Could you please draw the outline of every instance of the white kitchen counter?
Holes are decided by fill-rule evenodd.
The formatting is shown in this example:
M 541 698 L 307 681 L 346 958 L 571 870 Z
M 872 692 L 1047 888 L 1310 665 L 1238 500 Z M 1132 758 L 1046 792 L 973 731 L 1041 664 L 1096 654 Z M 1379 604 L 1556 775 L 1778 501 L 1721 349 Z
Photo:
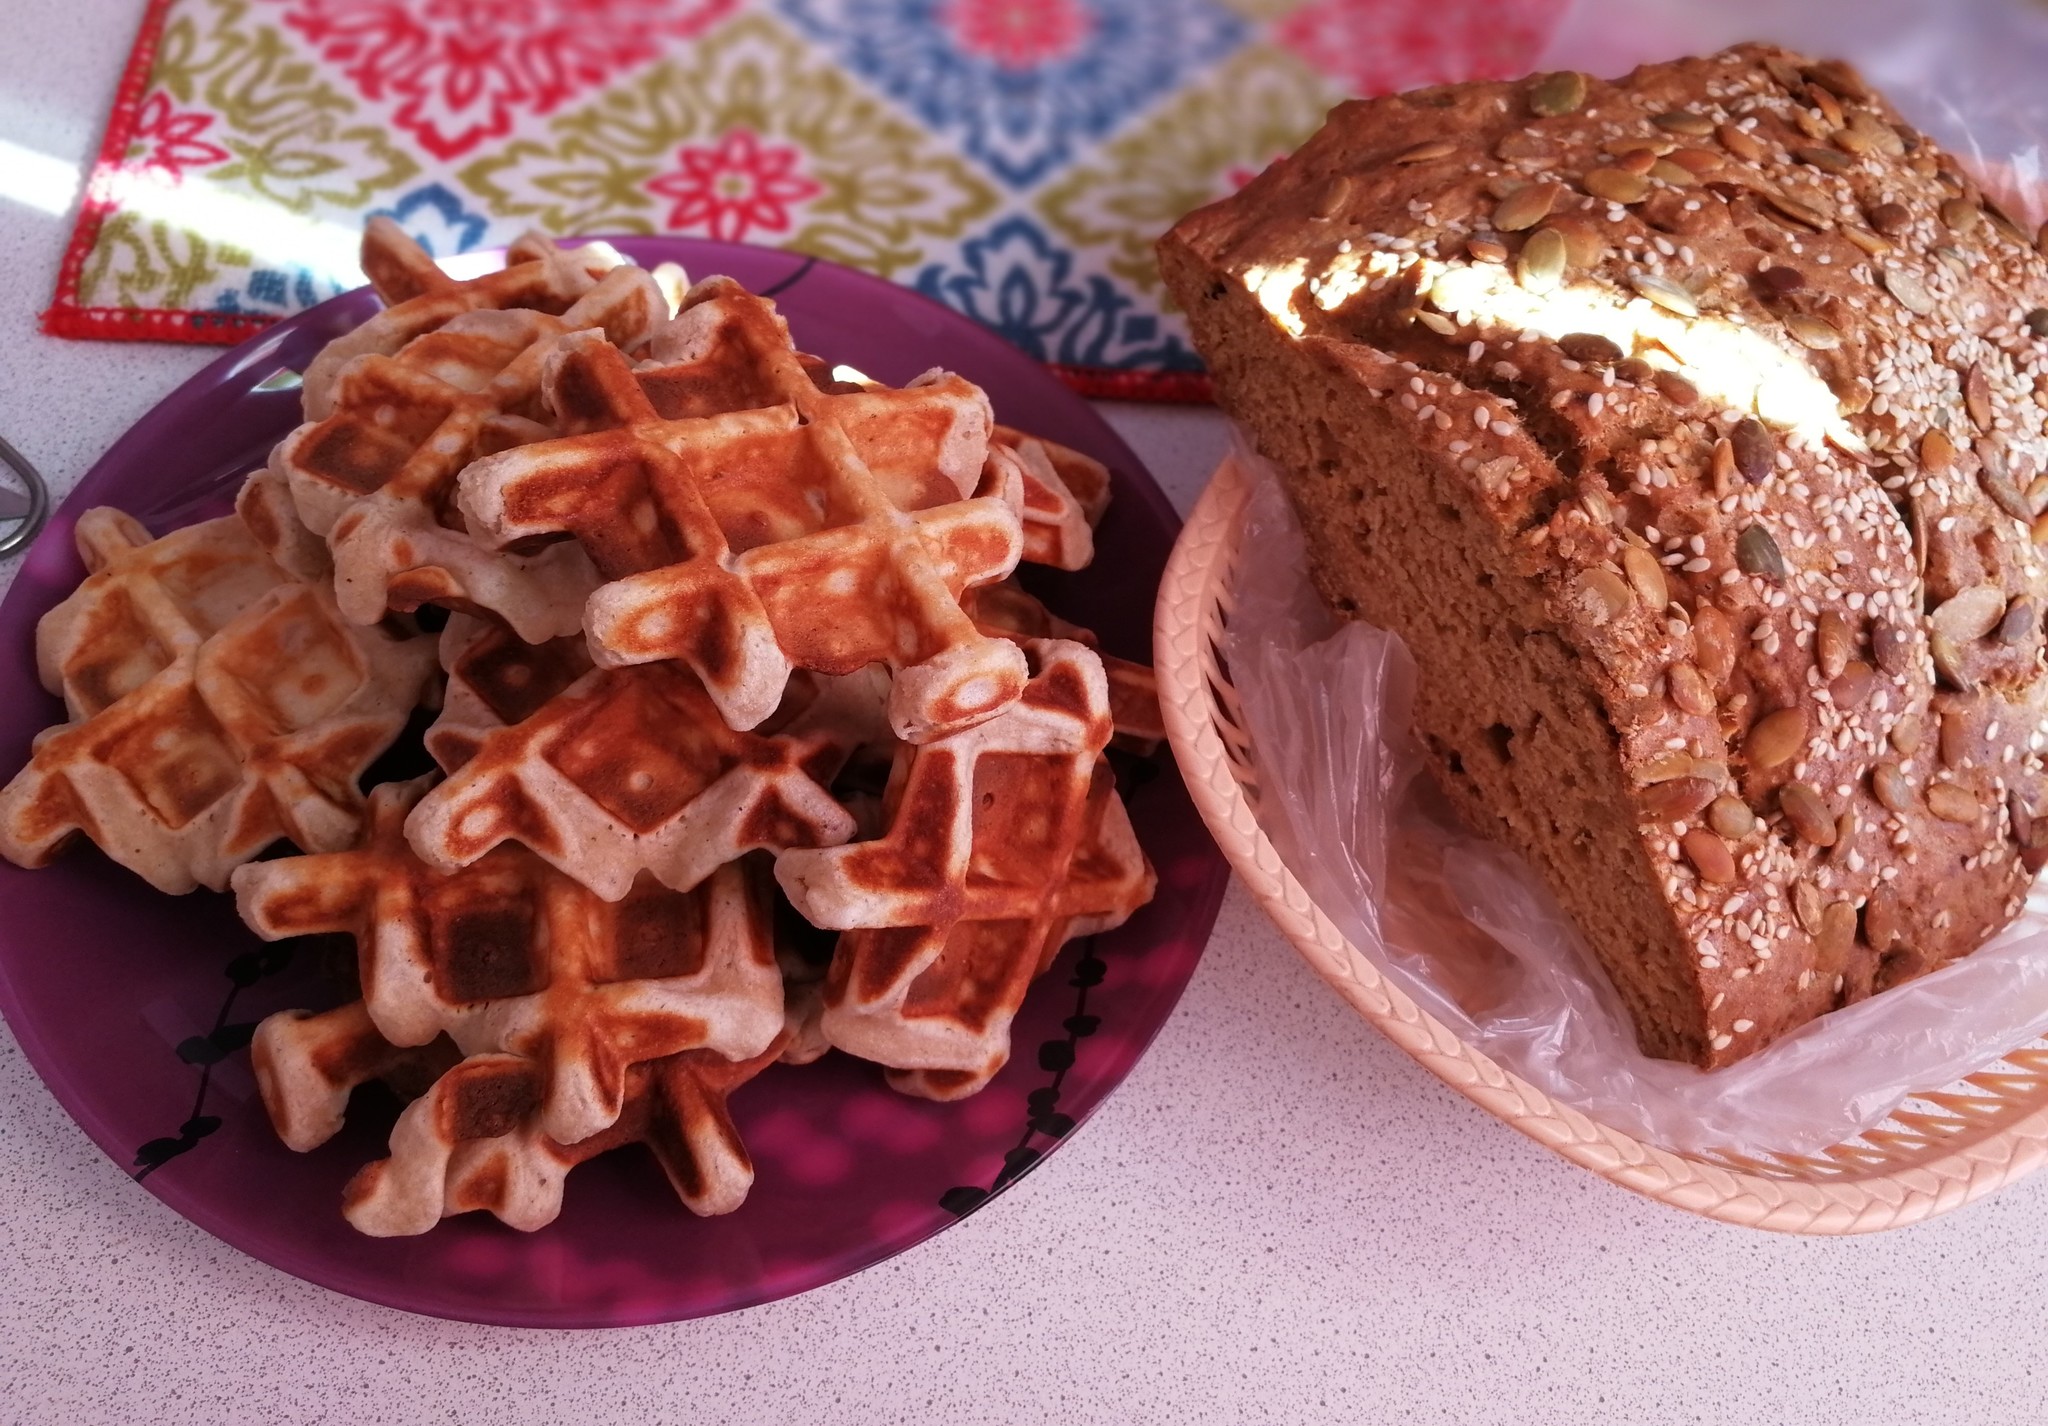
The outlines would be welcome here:
M 1233 890 L 1185 1000 L 1130 1080 L 1047 1164 L 978 1214 L 892 1261 L 792 1300 L 701 1323 L 583 1334 L 481 1328 L 412 1317 L 316 1289 L 242 1256 L 176 1216 L 103 1156 L 48 1095 L 8 1035 L 0 1034 L 0 1419 L 23 1422 L 421 1421 L 1054 1422 L 1726 1422 L 2015 1421 L 2038 1416 L 2048 1362 L 2048 1174 L 1927 1225 L 1873 1238 L 1815 1242 L 1721 1227 L 1633 1198 L 1525 1141 L 1419 1070 L 1316 980 L 1242 892 Z M 0 430 L 66 491 L 111 440 L 214 350 L 63 342 L 35 335 L 70 219 L 0 200 Z M 11 0 L 0 56 L 0 138 L 79 165 L 93 150 L 139 7 L 133 0 Z M 1211 412 L 1107 408 L 1183 510 L 1192 500 L 1222 440 Z

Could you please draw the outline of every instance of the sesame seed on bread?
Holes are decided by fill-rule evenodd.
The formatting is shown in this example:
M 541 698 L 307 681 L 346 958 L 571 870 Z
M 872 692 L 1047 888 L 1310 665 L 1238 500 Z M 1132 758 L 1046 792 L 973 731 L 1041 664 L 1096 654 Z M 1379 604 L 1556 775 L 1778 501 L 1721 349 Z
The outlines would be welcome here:
M 2042 610 L 2048 591 L 2048 261 L 1950 157 L 1912 129 L 1847 66 L 1752 44 L 1603 81 L 1573 73 L 1443 87 L 1338 106 L 1318 135 L 1230 198 L 1190 214 L 1160 241 L 1161 267 L 1212 370 L 1218 399 L 1280 468 L 1309 535 L 1313 579 L 1331 607 L 1402 634 L 1421 669 L 1415 723 L 1435 776 L 1470 823 L 1511 843 L 1543 874 L 1617 987 L 1647 1053 L 1713 1067 L 1736 1061 L 1818 1016 L 1969 954 L 2014 917 L 2048 851 Z

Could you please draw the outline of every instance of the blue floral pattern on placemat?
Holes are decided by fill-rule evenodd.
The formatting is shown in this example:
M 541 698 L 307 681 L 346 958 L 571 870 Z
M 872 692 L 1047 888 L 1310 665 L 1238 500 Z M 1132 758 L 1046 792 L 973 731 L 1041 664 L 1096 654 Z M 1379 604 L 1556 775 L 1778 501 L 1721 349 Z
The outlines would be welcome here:
M 962 245 L 958 265 L 934 264 L 923 269 L 915 280 L 918 290 L 992 328 L 1015 345 L 1040 360 L 1071 366 L 1199 370 L 1199 359 L 1179 336 L 1167 331 L 1157 314 L 1100 273 L 1076 274 L 1073 252 L 1054 243 L 1044 230 L 1022 215 L 1012 215 Z
M 1149 103 L 1246 42 L 1251 27 L 1210 0 L 1156 0 L 1146 5 L 1050 0 L 782 0 L 784 12 L 851 69 L 895 99 L 1014 189 L 1029 188 L 1072 159 L 1083 145 L 1108 133 Z
M 288 270 L 257 268 L 249 273 L 242 287 L 219 290 L 213 298 L 213 310 L 225 313 L 242 313 L 283 316 L 332 298 L 346 289 L 342 284 L 304 269 Z
M 458 195 L 436 181 L 411 190 L 390 207 L 374 209 L 367 216 L 389 216 L 434 257 L 443 258 L 485 246 L 491 223 L 487 215 L 466 209 Z

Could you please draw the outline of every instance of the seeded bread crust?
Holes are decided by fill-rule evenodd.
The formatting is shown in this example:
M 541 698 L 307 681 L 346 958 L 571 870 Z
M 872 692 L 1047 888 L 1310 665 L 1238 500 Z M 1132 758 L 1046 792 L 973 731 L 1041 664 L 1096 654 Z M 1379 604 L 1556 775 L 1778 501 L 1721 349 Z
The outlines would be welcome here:
M 1620 990 L 1646 1052 L 1715 1068 L 1819 1016 L 1971 952 L 2014 917 L 2048 851 L 2041 618 L 2048 533 L 2048 262 L 1945 153 L 1914 132 L 1846 66 L 1745 45 L 1715 56 L 1644 67 L 1612 84 L 1573 73 L 1434 89 L 1341 105 L 1310 143 L 1229 199 L 1191 214 L 1160 242 L 1161 267 L 1213 372 L 1219 401 L 1281 467 L 1309 534 L 1313 578 L 1334 609 L 1396 630 L 1415 648 L 1422 674 L 1415 721 L 1439 781 L 1474 827 L 1503 836 L 1541 870 Z

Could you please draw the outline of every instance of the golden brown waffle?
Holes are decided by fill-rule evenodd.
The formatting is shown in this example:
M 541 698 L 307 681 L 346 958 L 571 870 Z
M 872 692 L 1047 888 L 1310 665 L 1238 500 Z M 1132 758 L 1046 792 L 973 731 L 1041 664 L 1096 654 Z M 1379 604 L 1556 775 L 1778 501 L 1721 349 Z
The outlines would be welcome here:
M 788 852 L 777 860 L 776 877 L 802 916 L 815 925 L 842 931 L 825 988 L 822 1031 L 832 1045 L 899 1070 L 896 1087 L 932 1098 L 957 1098 L 978 1090 L 1009 1057 L 1009 1027 L 1029 985 L 1070 936 L 1114 927 L 1150 898 L 1155 884 L 1101 754 L 1111 735 L 1107 684 L 1095 653 L 1070 641 L 1034 640 L 1025 645 L 1035 673 L 1014 706 L 973 729 L 900 752 L 885 801 L 886 830 L 879 839 L 825 850 Z
M 822 1029 L 824 979 L 820 976 L 805 975 L 793 977 L 785 971 L 785 1025 L 784 1044 L 780 1054 L 782 1062 L 797 1065 L 813 1063 L 832 1048 Z
M 1094 632 L 1060 619 L 1013 579 L 969 591 L 962 605 L 982 632 L 1019 641 L 1046 638 L 1074 640 L 1096 650 L 1104 667 L 1114 734 L 1112 745 L 1147 757 L 1158 749 L 1165 736 L 1158 702 L 1156 678 L 1151 667 L 1100 652 Z
M 309 583 L 330 583 L 333 574 L 332 559 L 325 541 L 308 529 L 300 518 L 284 474 L 266 465 L 248 475 L 236 498 L 236 512 L 255 541 L 279 567 L 296 578 Z
M 482 310 L 526 309 L 553 314 L 563 313 L 624 259 L 605 244 L 589 244 L 565 251 L 537 232 L 524 235 L 509 248 L 504 269 L 467 280 L 452 279 L 391 219 L 376 216 L 367 222 L 359 261 L 386 309 L 322 349 L 303 374 L 302 399 L 308 421 L 319 421 L 332 413 L 333 385 L 343 367 L 366 354 L 393 355 L 419 335 L 438 329 L 464 313 Z
M 991 459 L 1001 452 L 1015 458 L 1022 480 L 1022 560 L 1069 570 L 1085 568 L 1094 556 L 1093 530 L 1106 510 L 1110 493 L 1109 470 L 1088 456 L 1054 442 L 998 424 L 990 437 Z
M 23 866 L 43 865 L 76 833 L 89 837 L 114 859 L 169 893 L 226 885 L 230 871 L 281 838 L 313 851 L 346 847 L 357 836 L 363 806 L 356 780 L 397 735 L 434 676 L 432 640 L 348 624 L 325 589 L 288 578 L 235 516 L 190 526 L 153 541 L 138 523 L 115 510 L 95 509 L 80 517 L 75 537 L 90 574 L 38 627 L 38 663 L 44 685 L 64 698 L 71 720 L 39 737 L 28 765 L 0 793 L 0 853 Z
M 440 660 L 447 677 L 441 712 L 425 735 L 426 749 L 444 771 L 452 772 L 469 761 L 490 731 L 526 720 L 594 667 L 580 635 L 563 636 L 538 645 L 527 644 L 504 625 L 458 613 L 450 616 L 439 641 Z
M 359 1000 L 320 1015 L 292 1009 L 268 1016 L 258 1027 L 251 1043 L 251 1066 L 269 1117 L 282 1142 L 297 1152 L 311 1151 L 340 1131 L 352 1091 L 363 1083 L 428 1064 L 443 1073 L 462 1058 L 449 1040 L 437 1040 L 426 1046 L 398 1046 L 379 1033 L 365 1003 Z
M 993 440 L 1019 448 L 1036 441 L 1066 494 L 1079 506 L 1084 518 L 1091 528 L 1100 524 L 1112 497 L 1111 472 L 1102 463 L 1076 450 L 1041 436 L 1036 436 L 1000 424 L 995 430 Z
M 541 1066 L 516 1054 L 484 1053 L 467 1057 L 444 1072 L 401 1114 L 389 1140 L 390 1156 L 361 1168 L 343 1191 L 343 1214 L 358 1231 L 377 1237 L 423 1234 L 448 1215 L 484 1209 L 518 1230 L 533 1231 L 553 1221 L 560 1211 L 563 1181 L 574 1166 L 627 1143 L 647 1143 L 686 1206 L 703 1216 L 728 1212 L 744 1202 L 754 1171 L 727 1108 L 729 1094 L 774 1062 L 783 1045 L 779 1033 L 761 1054 L 735 1062 L 708 1051 L 689 1051 L 632 1067 L 620 1117 L 599 1132 L 566 1146 L 540 1128 L 546 1081 Z M 359 1004 L 315 1017 L 289 1012 L 265 1020 L 252 1046 L 259 1084 L 281 1136 L 294 1148 L 310 1150 L 337 1130 L 353 1086 L 423 1058 L 433 1063 L 434 1050 L 401 1049 L 384 1040 Z
M 471 758 L 488 732 L 528 719 L 594 667 L 583 639 L 566 636 L 537 646 L 526 644 L 504 626 L 457 613 L 451 617 L 440 639 L 440 658 L 447 677 L 440 714 L 424 736 L 427 749 L 444 771 L 454 771 Z M 842 759 L 870 750 L 885 760 L 894 744 L 884 716 L 889 681 L 880 669 L 870 669 L 834 680 L 805 674 L 793 681 L 776 715 L 759 732 L 826 733 Z
M 730 725 L 750 729 L 771 714 L 793 667 L 840 675 L 877 662 L 896 672 L 890 718 L 899 735 L 916 742 L 988 717 L 1012 701 L 1026 676 L 1017 650 L 977 632 L 958 606 L 963 589 L 1007 575 L 1022 551 L 1018 511 L 999 494 L 970 498 L 987 458 L 988 406 L 977 387 L 935 372 L 904 389 L 820 390 L 770 305 L 721 278 L 695 287 L 684 310 L 653 344 L 663 364 L 638 372 L 596 333 L 566 337 L 547 360 L 546 395 L 559 427 L 577 434 L 482 459 L 461 475 L 459 503 L 474 536 L 500 548 L 568 532 L 589 554 L 607 583 L 589 598 L 583 623 L 599 663 L 618 666 L 674 658 L 694 667 Z
M 1022 527 L 1021 560 L 1071 570 L 1082 569 L 1093 561 L 1093 530 L 1106 511 L 1112 491 L 1108 468 L 1081 452 L 1002 424 L 989 431 L 986 476 L 999 470 L 1017 475 L 1021 498 L 1015 501 Z M 796 357 L 817 387 L 832 394 L 888 391 L 881 384 L 842 367 L 830 367 L 820 359 L 799 352 Z M 642 384 L 660 410 L 667 392 L 658 372 L 641 371 Z
M 837 937 L 806 924 L 784 898 L 777 898 L 776 955 L 783 974 L 785 1018 L 783 1045 L 780 1057 L 784 1064 L 803 1065 L 815 1062 L 832 1048 L 822 1029 L 825 984 Z M 854 809 L 863 829 L 879 831 L 878 819 L 871 825 L 856 801 Z
M 700 1216 L 731 1212 L 743 1203 L 753 1181 L 753 1166 L 727 1107 L 730 1094 L 776 1062 L 779 1044 L 746 1061 L 729 1061 L 705 1051 L 689 1052 L 635 1068 L 626 1111 L 612 1128 L 573 1144 L 561 1144 L 533 1126 L 534 1067 L 509 1056 L 483 1056 L 464 1062 L 405 1110 L 391 1136 L 391 1158 L 365 1166 L 344 1189 L 344 1215 L 361 1231 L 374 1236 L 423 1233 L 447 1214 L 486 1209 L 515 1229 L 531 1230 L 547 1225 L 559 1214 L 563 1180 L 572 1167 L 627 1143 L 646 1143 L 685 1205 Z
M 271 467 L 287 481 L 303 523 L 332 547 L 337 600 L 346 616 L 363 624 L 426 603 L 493 612 L 533 642 L 575 631 L 596 576 L 581 551 L 566 543 L 524 554 L 488 552 L 468 539 L 452 507 L 454 477 L 471 459 L 553 434 L 537 396 L 544 352 L 563 333 L 594 328 L 628 347 L 638 346 L 667 314 L 666 300 L 651 275 L 630 265 L 615 267 L 562 304 L 567 272 L 584 272 L 559 253 L 463 283 L 444 284 L 387 311 L 369 326 L 400 315 L 411 337 L 389 354 L 380 348 L 353 356 L 323 383 L 319 412 L 276 447 Z M 364 328 L 338 340 L 337 346 L 355 343 Z
M 407 823 L 410 843 L 429 864 L 445 871 L 467 865 L 504 841 L 520 842 L 608 901 L 623 898 L 643 871 L 675 890 L 689 890 L 716 868 L 750 851 L 833 845 L 852 834 L 852 820 L 826 789 L 858 737 L 848 729 L 858 698 L 822 698 L 773 736 L 728 730 L 695 676 L 678 663 L 591 670 L 519 724 L 485 731 L 468 760 L 423 799 Z
M 670 891 L 643 877 L 618 904 L 604 902 L 524 849 L 502 846 L 455 873 L 433 872 L 405 845 L 403 820 L 427 787 L 426 780 L 381 786 L 372 794 L 370 823 L 361 845 L 350 851 L 261 862 L 238 869 L 233 882 L 243 919 L 265 940 L 333 932 L 354 936 L 364 1008 L 381 1037 L 400 1047 L 424 1046 L 446 1033 L 465 1055 L 507 1052 L 531 1061 L 542 1079 L 536 1126 L 559 1140 L 572 1143 L 613 1124 L 622 1110 L 631 1066 L 692 1049 L 741 1059 L 760 1053 L 783 1029 L 782 976 L 775 957 L 771 888 L 764 868 L 724 865 L 689 893 Z M 279 1090 L 279 1125 L 326 1122 L 335 1116 Z

